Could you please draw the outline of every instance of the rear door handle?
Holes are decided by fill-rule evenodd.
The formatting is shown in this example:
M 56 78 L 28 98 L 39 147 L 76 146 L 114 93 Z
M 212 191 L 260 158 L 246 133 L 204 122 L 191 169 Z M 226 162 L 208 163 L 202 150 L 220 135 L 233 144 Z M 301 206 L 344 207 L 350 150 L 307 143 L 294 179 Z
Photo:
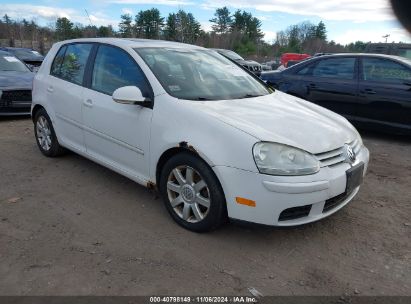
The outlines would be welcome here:
M 54 90 L 52 86 L 49 86 L 47 89 L 47 90 L 49 93 L 53 93 Z
M 90 99 L 86 99 L 86 101 L 85 99 L 83 103 L 84 105 L 85 106 L 91 108 L 93 105 L 93 101 Z
M 308 88 L 315 88 L 318 86 L 314 83 L 310 83 L 308 86 L 310 87 Z

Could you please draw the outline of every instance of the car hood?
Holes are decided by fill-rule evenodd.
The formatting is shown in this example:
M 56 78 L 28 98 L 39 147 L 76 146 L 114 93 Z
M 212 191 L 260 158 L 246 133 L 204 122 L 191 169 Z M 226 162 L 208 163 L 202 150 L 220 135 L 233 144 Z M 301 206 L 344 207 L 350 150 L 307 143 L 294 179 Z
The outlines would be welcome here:
M 259 140 L 281 143 L 302 149 L 314 154 L 328 151 L 336 149 L 352 141 L 358 136 L 357 132 L 347 120 L 339 115 L 328 110 L 301 99 L 277 91 L 269 95 L 253 98 L 233 100 L 215 101 L 209 101 L 201 102 L 201 110 L 221 121 L 245 132 Z
M 32 86 L 32 82 L 35 75 L 34 73 L 30 72 L 7 71 L 6 71 L 0 71 L 0 89 L 16 89 L 14 88 L 22 89 L 30 89 L 31 91 Z

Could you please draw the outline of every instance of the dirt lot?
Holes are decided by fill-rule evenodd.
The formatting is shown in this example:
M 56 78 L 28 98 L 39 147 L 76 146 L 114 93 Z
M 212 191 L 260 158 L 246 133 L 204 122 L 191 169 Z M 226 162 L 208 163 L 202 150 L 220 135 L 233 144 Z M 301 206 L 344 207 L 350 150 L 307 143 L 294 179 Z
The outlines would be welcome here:
M 364 141 L 372 155 L 369 173 L 359 195 L 351 204 L 330 218 L 314 224 L 291 229 L 248 227 L 231 224 L 211 234 L 196 234 L 184 230 L 174 223 L 155 194 L 123 177 L 73 153 L 57 159 L 44 158 L 39 152 L 34 140 L 31 121 L 27 119 L 7 119 L 0 120 L 0 295 L 192 295 L 249 295 L 248 287 L 253 287 L 265 295 L 411 295 L 411 140 L 372 134 L 364 135 Z

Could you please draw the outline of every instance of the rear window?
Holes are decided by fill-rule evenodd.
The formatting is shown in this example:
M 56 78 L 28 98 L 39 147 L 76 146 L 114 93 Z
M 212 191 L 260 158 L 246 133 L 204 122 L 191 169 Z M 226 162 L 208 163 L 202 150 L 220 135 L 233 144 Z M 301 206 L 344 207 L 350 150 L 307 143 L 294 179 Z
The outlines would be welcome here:
M 334 58 L 332 59 L 325 59 L 320 61 L 314 68 L 311 74 L 316 77 L 329 78 L 350 79 L 354 79 L 355 64 L 356 58 Z
M 63 79 L 76 84 L 81 85 L 83 82 L 84 73 L 86 64 L 93 44 L 80 43 L 78 44 L 71 44 L 67 46 L 63 56 L 63 48 L 58 52 L 53 63 L 51 71 L 52 75 Z

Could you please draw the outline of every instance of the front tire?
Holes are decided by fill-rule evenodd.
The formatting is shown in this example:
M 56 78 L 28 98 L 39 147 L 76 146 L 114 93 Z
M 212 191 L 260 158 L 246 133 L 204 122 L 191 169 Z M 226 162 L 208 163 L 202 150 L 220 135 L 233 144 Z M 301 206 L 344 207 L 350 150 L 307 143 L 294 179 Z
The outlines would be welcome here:
M 166 209 L 175 221 L 181 226 L 189 230 L 197 232 L 205 232 L 214 230 L 224 223 L 227 219 L 226 203 L 224 193 L 218 180 L 211 168 L 202 160 L 195 156 L 189 153 L 181 153 L 174 156 L 167 161 L 162 170 L 160 178 L 160 189 Z
M 40 110 L 36 112 L 34 119 L 34 131 L 37 144 L 42 154 L 48 157 L 55 157 L 64 154 L 65 150 L 63 147 L 61 147 L 58 141 L 50 118 L 47 113 L 44 109 L 40 109 Z

